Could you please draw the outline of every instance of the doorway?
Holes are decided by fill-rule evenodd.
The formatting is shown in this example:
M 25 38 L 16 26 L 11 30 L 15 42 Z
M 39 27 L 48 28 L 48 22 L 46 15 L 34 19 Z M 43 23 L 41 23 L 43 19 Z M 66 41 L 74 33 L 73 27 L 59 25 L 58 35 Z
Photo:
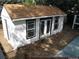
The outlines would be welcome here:
M 50 34 L 51 30 L 51 19 L 41 19 L 40 22 L 40 38 L 42 38 L 46 36 L 50 36 L 51 32 Z

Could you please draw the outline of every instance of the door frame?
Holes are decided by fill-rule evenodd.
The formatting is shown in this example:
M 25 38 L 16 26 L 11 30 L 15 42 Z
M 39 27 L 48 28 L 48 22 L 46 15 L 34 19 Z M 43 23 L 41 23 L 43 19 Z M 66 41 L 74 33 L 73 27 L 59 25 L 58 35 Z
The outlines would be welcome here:
M 52 20 L 51 22 L 52 19 L 50 17 L 50 19 L 46 19 L 40 20 L 40 29 L 41 29 L 41 21 L 44 21 L 44 34 L 40 35 L 42 34 L 39 33 L 40 38 L 44 38 L 44 37 L 52 35 L 51 34 L 51 26 Z M 49 33 L 47 33 L 47 21 L 49 20 L 50 22 Z M 41 30 L 39 30 L 40 33 Z

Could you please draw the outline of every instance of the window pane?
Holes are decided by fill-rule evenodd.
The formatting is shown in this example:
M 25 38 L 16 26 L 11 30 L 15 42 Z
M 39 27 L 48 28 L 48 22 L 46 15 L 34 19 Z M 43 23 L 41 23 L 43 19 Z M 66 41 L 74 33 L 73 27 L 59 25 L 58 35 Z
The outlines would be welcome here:
M 55 17 L 55 23 L 58 23 L 59 17 L 57 17 L 59 16 Z
M 79 25 L 75 24 L 74 29 L 79 29 Z
M 29 29 L 34 28 L 34 24 L 28 24 L 27 27 Z
M 58 29 L 58 24 L 54 24 L 54 30 Z
M 34 24 L 35 21 L 33 20 L 30 21 L 29 19 L 27 22 L 27 24 Z
M 77 16 L 76 21 L 78 24 L 79 22 L 79 16 Z
M 54 26 L 54 30 L 57 30 L 58 29 L 59 21 L 59 16 L 56 16 L 55 19 Z
M 44 21 L 41 21 L 40 28 L 40 33 L 41 35 L 44 34 Z
M 48 20 L 47 23 L 47 33 L 49 33 L 50 29 L 50 23 L 51 25 L 50 20 Z
M 58 19 L 55 19 L 55 23 L 58 23 Z
M 26 34 L 27 32 L 27 38 L 30 39 L 28 38 L 33 38 L 35 35 L 36 30 L 35 27 L 36 29 L 35 24 L 35 20 L 28 20 L 27 22 L 26 20 L 27 26 L 26 30 L 27 28 L 26 32 L 27 30 Z
M 36 21 L 27 21 L 27 29 L 29 29 L 34 28 L 35 22 Z
M 26 24 L 26 21 L 24 20 L 18 20 L 20 21 L 16 21 L 12 22 L 15 24 L 13 25 L 19 25 Z
M 35 30 L 28 30 L 27 33 L 27 38 L 31 38 L 35 36 Z

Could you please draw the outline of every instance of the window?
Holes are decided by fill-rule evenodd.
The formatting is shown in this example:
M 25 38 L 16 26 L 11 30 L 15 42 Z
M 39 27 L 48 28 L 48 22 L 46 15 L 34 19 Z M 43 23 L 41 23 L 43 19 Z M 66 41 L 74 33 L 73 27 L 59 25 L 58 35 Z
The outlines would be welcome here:
M 77 15 L 76 19 L 76 23 L 79 23 L 79 15 Z
M 45 22 L 43 21 L 39 22 L 41 23 L 40 26 L 40 35 L 43 35 L 44 33 L 44 26 Z
M 27 39 L 29 39 L 35 37 L 36 32 L 35 21 L 36 20 L 29 20 L 27 21 L 26 22 L 26 26 L 28 27 L 26 27 Z
M 51 20 L 47 20 L 47 33 L 51 32 L 50 31 L 51 25 Z
M 58 24 L 54 24 L 54 30 L 58 29 Z
M 57 30 L 58 29 L 59 21 L 59 16 L 56 16 L 55 19 L 54 26 L 54 30 Z
M 50 17 L 46 17 L 48 18 L 41 18 L 40 21 L 40 36 L 42 37 L 50 35 L 51 27 L 51 19 L 53 18 Z

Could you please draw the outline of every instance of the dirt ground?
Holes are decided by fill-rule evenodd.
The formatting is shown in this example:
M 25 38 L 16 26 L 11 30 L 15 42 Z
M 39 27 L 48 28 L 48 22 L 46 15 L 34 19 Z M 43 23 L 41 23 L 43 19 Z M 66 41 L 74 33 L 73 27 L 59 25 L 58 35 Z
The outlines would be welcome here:
M 10 44 L 8 42 L 4 37 L 2 26 L 1 22 L 0 24 L 0 43 L 3 50 L 5 56 L 7 56 L 11 57 L 15 56 L 15 51 L 14 53 Z
M 32 58 L 38 58 L 36 57 L 40 58 L 44 57 L 42 58 L 46 57 L 45 58 L 47 57 L 48 58 L 55 56 L 53 55 L 57 55 L 55 54 L 62 49 L 68 44 L 69 44 L 69 41 L 70 43 L 73 39 L 75 37 L 79 35 L 79 31 L 77 30 L 73 30 L 69 27 L 65 27 L 63 31 L 54 35 L 53 35 L 50 37 L 45 39 L 41 39 L 33 44 L 27 45 L 23 47 L 17 49 L 16 58 L 16 59 L 20 59 L 21 58 L 21 59 Z M 19 57 L 20 55 L 21 57 Z
M 0 25 L 0 42 L 3 46 L 3 50 L 4 49 L 6 53 L 10 53 L 8 54 L 6 55 L 11 56 L 13 56 L 11 55 L 15 56 L 15 59 L 28 59 L 26 58 L 31 59 L 35 58 L 33 59 L 37 58 L 35 59 L 39 58 L 41 59 L 42 58 L 46 58 L 44 59 L 48 58 L 46 59 L 53 57 L 55 55 L 56 55 L 57 52 L 64 48 L 67 44 L 73 40 L 73 38 L 79 35 L 79 31 L 77 30 L 72 30 L 70 27 L 66 26 L 65 27 L 63 31 L 54 35 L 51 36 L 45 39 L 41 39 L 33 44 L 28 45 L 18 48 L 16 53 L 11 53 L 12 52 L 12 48 L 7 42 L 4 38 L 3 34 L 2 25 Z

